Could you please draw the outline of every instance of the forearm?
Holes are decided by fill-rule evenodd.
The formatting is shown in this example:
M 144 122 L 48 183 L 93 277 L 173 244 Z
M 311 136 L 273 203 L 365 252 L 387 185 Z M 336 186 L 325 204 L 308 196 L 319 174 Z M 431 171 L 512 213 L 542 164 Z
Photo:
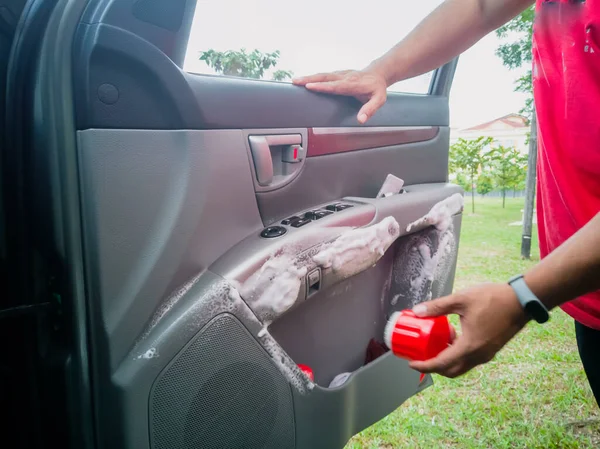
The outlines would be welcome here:
M 545 305 L 550 309 L 590 292 L 600 290 L 600 212 L 590 222 L 554 251 L 537 265 L 526 273 L 525 280 L 528 286 Z
M 534 2 L 531 0 L 446 0 L 417 26 L 410 34 L 382 57 L 372 63 L 369 68 L 382 74 L 387 82 L 388 86 L 396 82 L 426 73 L 437 68 L 451 60 L 470 47 L 487 34 L 513 18 Z

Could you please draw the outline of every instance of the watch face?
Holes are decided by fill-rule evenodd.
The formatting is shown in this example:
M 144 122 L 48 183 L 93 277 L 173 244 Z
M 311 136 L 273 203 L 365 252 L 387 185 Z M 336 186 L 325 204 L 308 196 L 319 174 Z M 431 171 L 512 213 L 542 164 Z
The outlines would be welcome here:
M 526 311 L 533 319 L 539 323 L 545 323 L 549 318 L 549 314 L 539 302 L 535 301 L 531 301 L 526 304 L 525 309 Z

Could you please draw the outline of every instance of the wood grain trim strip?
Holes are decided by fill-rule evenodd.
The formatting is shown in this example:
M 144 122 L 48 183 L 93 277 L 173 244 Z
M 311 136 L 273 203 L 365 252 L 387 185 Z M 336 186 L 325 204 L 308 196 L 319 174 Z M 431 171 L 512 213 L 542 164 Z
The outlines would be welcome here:
M 345 152 L 370 149 L 425 141 L 433 139 L 439 133 L 439 126 L 427 126 L 425 127 L 379 127 L 347 128 L 308 128 L 308 142 L 307 157 L 314 157 Z

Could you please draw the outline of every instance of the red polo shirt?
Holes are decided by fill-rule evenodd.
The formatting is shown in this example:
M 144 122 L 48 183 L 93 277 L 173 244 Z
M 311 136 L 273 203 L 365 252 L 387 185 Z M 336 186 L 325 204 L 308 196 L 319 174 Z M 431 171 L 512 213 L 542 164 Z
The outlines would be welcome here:
M 574 234 L 600 211 L 600 0 L 561 0 L 551 1 L 537 0 L 537 10 L 533 43 L 533 81 L 538 122 L 538 185 L 537 202 L 538 222 L 541 256 L 544 257 Z M 600 329 L 600 291 L 583 296 L 561 307 L 577 321 L 591 328 Z

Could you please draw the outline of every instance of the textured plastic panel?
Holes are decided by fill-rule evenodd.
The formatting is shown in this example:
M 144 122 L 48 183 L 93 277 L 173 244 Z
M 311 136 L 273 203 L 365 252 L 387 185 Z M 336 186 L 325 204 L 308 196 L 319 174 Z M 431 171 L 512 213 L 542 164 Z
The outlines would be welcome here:
M 303 395 L 293 391 L 296 421 L 297 449 L 341 449 L 353 435 L 370 426 L 392 412 L 415 393 L 419 384 L 419 373 L 410 369 L 407 362 L 388 353 L 354 373 L 344 385 L 335 389 L 325 389 L 317 386 L 309 395 Z
M 293 248 L 300 252 L 338 236 L 341 229 L 351 227 L 361 227 L 378 222 L 388 216 L 394 217 L 400 225 L 400 234 L 405 236 L 407 225 L 426 214 L 436 203 L 456 193 L 461 193 L 462 189 L 454 184 L 438 183 L 405 187 L 408 193 L 380 199 L 361 197 L 348 197 L 341 200 L 355 207 L 328 216 L 299 229 L 287 226 L 287 234 L 276 239 L 263 239 L 258 233 L 250 235 L 229 250 L 210 267 L 212 271 L 228 279 L 240 282 L 244 281 L 270 257 L 288 248 Z M 324 207 L 327 203 L 311 204 L 310 209 Z M 303 210 L 295 210 L 294 214 L 302 215 Z
M 79 129 L 95 128 L 168 129 L 201 129 L 198 124 L 202 122 L 201 111 L 184 74 L 168 56 L 139 36 L 109 25 L 95 23 L 80 25 L 75 43 L 77 49 L 75 58 L 77 123 Z
M 377 266 L 333 286 L 320 291 L 271 325 L 269 330 L 273 336 L 293 359 L 309 366 L 313 369 L 316 383 L 326 387 L 337 374 L 358 370 L 364 363 L 367 346 L 371 337 L 381 341 L 386 320 L 389 280 L 392 267 L 392 251 L 390 250 L 377 264 Z
M 283 128 L 338 127 L 359 126 L 356 116 L 362 104 L 353 98 L 317 94 L 287 83 L 270 82 L 214 76 L 188 74 L 187 79 L 196 96 L 198 104 L 202 108 L 205 126 L 213 128 Z M 444 97 L 401 94 L 390 94 L 385 105 L 370 119 L 367 126 L 448 126 L 449 122 L 448 98 Z M 261 114 L 256 113 L 257 105 L 261 105 Z M 236 108 L 226 106 L 236 104 Z
M 132 8 L 133 16 L 140 20 L 157 26 L 176 33 L 181 28 L 184 18 L 187 0 L 171 0 L 167 1 L 161 0 L 136 0 Z
M 106 16 L 90 17 L 90 23 L 80 25 L 76 39 L 77 48 L 75 62 L 77 97 L 77 121 L 79 129 L 97 128 L 148 129 L 225 129 L 292 128 L 359 126 L 356 117 L 361 104 L 353 98 L 316 94 L 291 84 L 185 73 L 169 56 L 169 52 L 143 38 L 143 34 L 134 34 L 126 27 L 113 26 L 113 12 Z M 368 123 L 368 127 L 391 126 L 449 126 L 448 101 L 446 97 L 399 94 L 390 94 L 386 103 Z M 100 93 L 109 84 L 114 95 L 107 97 Z M 167 30 L 150 25 L 154 32 L 171 34 Z M 134 18 L 134 22 L 148 26 Z
M 272 333 L 292 358 L 312 367 L 318 384 L 308 395 L 295 394 L 294 403 L 296 414 L 298 448 L 342 448 L 352 436 L 389 414 L 415 393 L 432 384 L 431 377 L 419 384 L 420 374 L 410 369 L 407 362 L 388 353 L 369 364 L 358 368 L 341 387 L 332 389 L 324 388 L 335 374 L 356 369 L 363 362 L 369 338 L 381 339 L 381 326 L 392 312 L 414 306 L 415 298 L 406 290 L 404 298 L 397 300 L 397 269 L 402 270 L 405 265 L 403 248 L 416 244 L 422 244 L 435 230 L 428 228 L 413 235 L 403 237 L 374 268 L 316 296 L 274 324 Z M 451 293 L 455 270 L 455 258 L 458 247 L 454 246 L 449 256 L 453 263 L 444 269 L 442 275 L 427 286 L 434 298 Z M 461 215 L 456 215 L 450 231 L 456 239 L 460 233 Z M 378 289 L 361 288 L 363 283 L 377 283 Z M 424 293 L 417 302 L 427 297 Z
M 134 343 L 122 342 L 122 346 L 126 348 L 126 354 L 115 369 L 106 374 L 104 370 L 96 377 L 97 387 L 102 393 L 97 397 L 100 423 L 99 433 L 102 437 L 103 448 L 119 448 L 128 449 L 149 448 L 150 398 L 150 391 L 157 378 L 181 350 L 193 340 L 201 329 L 217 316 L 225 313 L 236 317 L 252 335 L 256 335 L 260 329 L 260 325 L 252 313 L 242 301 L 231 295 L 231 287 L 220 277 L 215 275 L 208 270 L 173 289 L 165 295 Z M 97 344 L 96 350 L 106 350 L 105 345 Z M 268 363 L 263 369 L 269 371 Z
M 403 179 L 406 185 L 430 183 L 442 183 L 447 181 L 448 162 L 449 128 L 441 128 L 439 134 L 431 141 L 323 156 L 316 158 L 308 158 L 301 174 L 289 184 L 274 192 L 257 193 L 257 198 L 262 218 L 266 225 L 291 215 L 295 212 L 329 201 L 333 201 L 346 196 L 375 197 L 386 177 L 390 173 Z
M 364 363 L 366 351 L 370 339 L 382 341 L 384 326 L 392 312 L 413 307 L 426 299 L 439 297 L 450 293 L 453 285 L 461 217 L 456 215 L 450 231 L 450 245 L 443 245 L 438 231 L 433 228 L 427 228 L 417 233 L 402 236 L 373 268 L 321 291 L 284 315 L 270 326 L 271 333 L 293 359 L 313 367 L 316 383 L 326 387 L 337 374 L 354 371 Z M 432 278 L 419 280 L 426 263 L 419 248 L 427 246 L 438 266 L 434 271 Z M 409 213 L 410 208 L 396 210 L 396 214 Z
M 293 449 L 295 445 L 293 405 L 290 386 L 264 350 L 240 323 L 230 315 L 224 314 L 212 320 L 160 375 L 155 384 L 151 397 L 152 447 L 156 449 L 185 449 L 192 448 L 215 449 L 228 448 L 261 449 Z
M 83 23 L 94 24 L 104 24 L 120 28 L 145 40 L 148 44 L 156 47 L 179 66 L 183 66 L 188 39 L 197 0 L 98 0 L 90 3 L 81 20 Z M 130 51 L 135 52 L 133 47 Z
M 110 365 L 114 367 L 139 334 L 165 294 L 206 268 L 236 243 L 250 234 L 260 232 L 262 225 L 257 209 L 247 155 L 241 131 L 162 131 L 88 130 L 79 134 L 79 146 L 86 248 L 90 278 L 90 303 L 96 306 L 109 345 Z

